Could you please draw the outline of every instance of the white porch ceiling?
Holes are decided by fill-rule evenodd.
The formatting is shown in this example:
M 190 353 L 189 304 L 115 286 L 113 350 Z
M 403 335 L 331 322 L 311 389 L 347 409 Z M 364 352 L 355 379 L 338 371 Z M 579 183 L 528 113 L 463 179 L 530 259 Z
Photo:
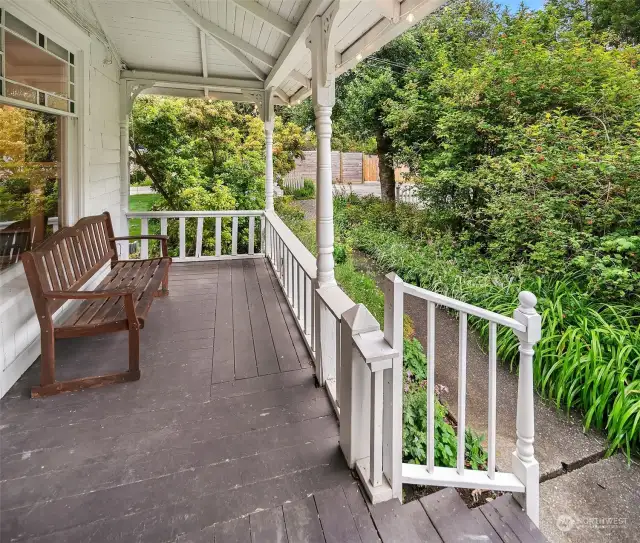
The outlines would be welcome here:
M 337 74 L 346 71 L 443 4 L 444 0 L 293 0 L 88 0 L 104 32 L 127 68 L 122 77 L 162 81 L 151 92 L 173 87 L 173 94 L 204 95 L 206 89 L 214 88 L 221 92 L 250 88 L 275 88 L 282 101 L 295 101 L 310 95 L 311 59 L 305 42 L 311 22 L 326 11 L 334 1 L 339 1 L 339 8 L 333 28 L 336 56 Z M 164 80 L 162 74 L 171 74 L 171 80 Z M 181 86 L 178 76 L 187 76 Z

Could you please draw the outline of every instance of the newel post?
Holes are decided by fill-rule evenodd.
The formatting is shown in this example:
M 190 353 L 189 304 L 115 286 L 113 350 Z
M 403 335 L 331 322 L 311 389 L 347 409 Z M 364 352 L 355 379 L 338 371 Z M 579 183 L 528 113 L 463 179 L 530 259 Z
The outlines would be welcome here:
M 526 327 L 525 332 L 515 331 L 520 343 L 519 350 L 520 354 L 516 427 L 517 436 L 516 447 L 512 457 L 512 471 L 525 486 L 525 495 L 516 495 L 516 499 L 522 504 L 528 515 L 537 526 L 539 522 L 539 465 L 534 456 L 534 393 L 533 370 L 534 347 L 541 337 L 541 316 L 534 310 L 537 302 L 536 296 L 530 292 L 524 291 L 519 294 L 520 304 L 514 313 L 514 319 Z
M 349 467 L 353 469 L 357 460 L 369 457 L 370 453 L 370 440 L 371 372 L 363 358 L 354 345 L 354 336 L 363 333 L 379 330 L 379 324 L 363 304 L 358 304 L 343 313 L 341 317 L 340 346 L 341 365 L 340 394 L 340 445 Z

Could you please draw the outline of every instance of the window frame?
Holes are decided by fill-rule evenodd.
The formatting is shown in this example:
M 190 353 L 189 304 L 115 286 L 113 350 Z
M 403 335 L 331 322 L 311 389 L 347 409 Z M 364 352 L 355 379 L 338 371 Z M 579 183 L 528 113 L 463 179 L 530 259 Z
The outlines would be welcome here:
M 76 83 L 77 71 L 76 60 L 78 56 L 75 51 L 62 46 L 68 52 L 66 60 L 52 52 L 47 47 L 49 39 L 58 45 L 57 41 L 35 27 L 27 23 L 23 19 L 0 5 L 0 102 L 17 107 L 39 111 L 46 113 L 77 118 L 77 87 Z M 60 96 L 53 92 L 47 91 L 7 78 L 6 71 L 6 32 L 50 56 L 66 64 L 69 70 L 69 76 L 67 82 L 67 98 Z M 57 97 L 67 101 L 69 106 L 67 111 L 31 102 L 16 99 L 6 96 L 7 82 L 34 90 L 40 101 L 40 94 L 44 95 L 46 104 L 49 96 Z M 5 25 L 5 21 L 8 10 L 12 17 L 26 24 L 36 32 L 36 39 L 34 43 Z M 74 98 L 71 100 L 72 90 Z M 70 77 L 73 71 L 74 77 Z M 41 40 L 44 46 L 40 45 Z
M 45 112 L 59 116 L 65 124 L 65 133 L 62 188 L 60 198 L 61 217 L 59 223 L 60 228 L 74 223 L 84 215 L 86 190 L 82 182 L 88 172 L 90 138 L 88 118 L 89 114 L 89 63 L 92 38 L 73 22 L 68 19 L 46 0 L 31 0 L 27 3 L 20 0 L 0 0 L 0 9 L 7 10 L 15 17 L 49 38 L 74 55 L 75 83 L 75 113 L 66 112 L 13 99 L 0 95 L 0 104 Z M 23 266 L 13 266 L 0 272 L 0 287 L 15 278 L 24 275 Z

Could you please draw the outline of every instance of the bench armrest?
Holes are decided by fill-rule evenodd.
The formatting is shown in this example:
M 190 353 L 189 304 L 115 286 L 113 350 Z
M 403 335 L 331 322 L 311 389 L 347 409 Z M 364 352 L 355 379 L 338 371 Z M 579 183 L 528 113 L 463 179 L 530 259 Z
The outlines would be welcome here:
M 131 296 L 135 293 L 135 288 L 125 288 L 121 289 L 105 290 L 81 291 L 51 291 L 43 293 L 44 297 L 50 299 L 58 299 L 81 300 L 104 298 L 113 297 Z
M 162 256 L 167 258 L 168 254 L 167 244 L 168 236 L 164 235 L 132 235 L 128 236 L 122 236 L 110 238 L 108 239 L 113 242 L 120 241 L 141 239 L 154 240 L 160 240 L 161 242 Z

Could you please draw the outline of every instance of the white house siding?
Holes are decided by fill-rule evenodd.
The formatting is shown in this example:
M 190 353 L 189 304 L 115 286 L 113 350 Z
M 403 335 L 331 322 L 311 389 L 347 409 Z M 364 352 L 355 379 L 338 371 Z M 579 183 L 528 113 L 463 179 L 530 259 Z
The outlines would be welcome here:
M 91 38 L 88 75 L 88 106 L 82 147 L 81 151 L 85 166 L 85 176 L 80 181 L 82 185 L 82 199 L 80 210 L 85 215 L 101 213 L 106 210 L 111 212 L 115 225 L 119 225 L 120 203 L 119 178 L 119 63 L 113 59 L 100 41 Z M 4 396 L 21 375 L 30 367 L 40 354 L 39 329 L 31 297 L 22 269 L 0 275 L 0 367 L 2 371 L 0 377 L 0 396 Z

